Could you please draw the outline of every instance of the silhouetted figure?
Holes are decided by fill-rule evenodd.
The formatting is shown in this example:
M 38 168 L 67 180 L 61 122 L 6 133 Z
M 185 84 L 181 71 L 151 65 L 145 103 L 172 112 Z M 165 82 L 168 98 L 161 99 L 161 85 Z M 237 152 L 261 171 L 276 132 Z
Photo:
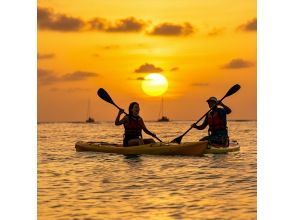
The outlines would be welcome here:
M 139 104 L 136 102 L 132 102 L 129 106 L 129 115 L 124 116 L 121 120 L 120 118 L 121 114 L 123 114 L 124 110 L 120 108 L 114 124 L 118 126 L 123 124 L 125 129 L 123 142 L 123 146 L 133 146 L 145 144 L 153 143 L 156 142 L 152 139 L 143 139 L 142 136 L 142 130 L 147 134 L 151 135 L 152 137 L 156 137 L 156 135 L 148 130 L 145 125 L 143 120 L 139 115 L 140 107 L 139 109 Z
M 208 113 L 207 114 L 202 125 L 198 126 L 195 123 L 191 126 L 199 130 L 203 130 L 204 129 L 209 125 L 208 134 L 209 135 L 201 139 L 201 141 L 206 140 L 208 140 L 209 144 L 212 145 L 225 146 L 229 146 L 229 139 L 227 125 L 227 120 L 226 115 L 231 113 L 232 112 L 230 108 L 222 103 L 218 101 L 216 97 L 211 97 L 207 100 L 209 107 L 213 109 Z M 223 107 L 221 108 L 217 107 L 219 106 Z

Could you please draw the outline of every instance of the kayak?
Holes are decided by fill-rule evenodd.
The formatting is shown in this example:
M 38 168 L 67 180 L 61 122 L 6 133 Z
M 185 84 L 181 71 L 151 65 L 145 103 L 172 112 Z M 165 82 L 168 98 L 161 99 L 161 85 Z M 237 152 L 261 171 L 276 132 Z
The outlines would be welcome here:
M 240 146 L 237 141 L 233 140 L 234 141 L 231 141 L 228 147 L 220 147 L 208 145 L 208 146 L 205 150 L 204 154 L 225 154 L 225 153 L 238 151 L 240 150 Z
M 106 143 L 107 142 L 88 142 L 80 141 L 75 144 L 76 151 L 78 152 L 85 151 L 89 151 L 109 153 L 114 153 L 128 155 L 139 155 L 143 154 L 154 155 L 178 155 L 195 156 L 199 156 L 203 155 L 208 145 L 207 141 L 192 142 L 179 144 L 175 143 L 163 143 L 165 142 L 154 143 L 136 146 L 124 147 L 122 145 Z

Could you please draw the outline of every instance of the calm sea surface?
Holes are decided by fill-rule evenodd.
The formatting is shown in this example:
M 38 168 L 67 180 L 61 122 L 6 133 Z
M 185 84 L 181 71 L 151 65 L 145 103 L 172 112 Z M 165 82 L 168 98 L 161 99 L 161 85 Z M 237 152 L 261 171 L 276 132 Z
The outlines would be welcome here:
M 202 157 L 168 156 L 151 156 L 145 155 L 133 158 L 128 158 L 122 155 L 90 152 L 75 152 L 74 143 L 80 140 L 89 141 L 122 142 L 123 127 L 115 127 L 113 122 L 100 122 L 95 124 L 77 123 L 38 123 L 38 220 L 108 219 L 142 219 L 146 220 L 189 219 L 242 219 L 247 220 L 256 218 L 256 125 L 256 121 L 228 121 L 230 139 L 236 139 L 241 147 L 240 152 L 236 152 L 225 155 L 206 155 Z M 167 123 L 145 122 L 146 126 L 164 141 L 170 141 L 188 129 L 193 121 L 176 121 Z M 206 131 L 200 131 L 193 129 L 183 138 L 183 142 L 197 140 L 206 134 Z

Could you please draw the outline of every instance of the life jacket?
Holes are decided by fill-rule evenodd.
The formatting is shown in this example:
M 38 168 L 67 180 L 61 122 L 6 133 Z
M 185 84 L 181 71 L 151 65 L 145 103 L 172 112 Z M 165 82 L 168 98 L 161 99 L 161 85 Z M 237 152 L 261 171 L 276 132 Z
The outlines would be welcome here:
M 209 131 L 213 133 L 214 132 L 218 130 L 222 130 L 227 129 L 226 114 L 227 113 L 223 112 L 222 113 L 220 112 L 224 110 L 222 109 L 218 108 L 214 110 L 212 110 L 209 114 L 208 112 L 208 117 Z
M 127 123 L 124 124 L 125 132 L 125 134 L 123 135 L 129 139 L 142 137 L 142 127 L 139 121 L 142 118 L 138 117 L 134 117 L 130 118 L 129 116 Z

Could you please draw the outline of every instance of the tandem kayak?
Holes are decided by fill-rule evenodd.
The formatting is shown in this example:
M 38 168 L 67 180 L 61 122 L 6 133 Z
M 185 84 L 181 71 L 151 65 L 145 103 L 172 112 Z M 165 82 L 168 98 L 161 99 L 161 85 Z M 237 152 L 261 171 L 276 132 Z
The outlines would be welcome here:
M 205 149 L 204 154 L 225 154 L 225 153 L 238 151 L 240 150 L 240 146 L 237 141 L 233 140 L 235 141 L 231 141 L 228 147 L 220 147 L 207 145 L 209 146 Z
M 195 156 L 199 156 L 203 155 L 208 146 L 208 142 L 206 141 L 192 142 L 179 144 L 171 143 L 166 143 L 162 142 L 142 145 L 136 146 L 124 147 L 121 145 L 105 143 L 106 142 L 86 142 L 80 141 L 75 144 L 76 151 L 80 152 L 81 151 L 92 151 L 97 152 L 114 153 L 128 155 L 139 155 L 143 154 L 154 155 L 180 155 Z

